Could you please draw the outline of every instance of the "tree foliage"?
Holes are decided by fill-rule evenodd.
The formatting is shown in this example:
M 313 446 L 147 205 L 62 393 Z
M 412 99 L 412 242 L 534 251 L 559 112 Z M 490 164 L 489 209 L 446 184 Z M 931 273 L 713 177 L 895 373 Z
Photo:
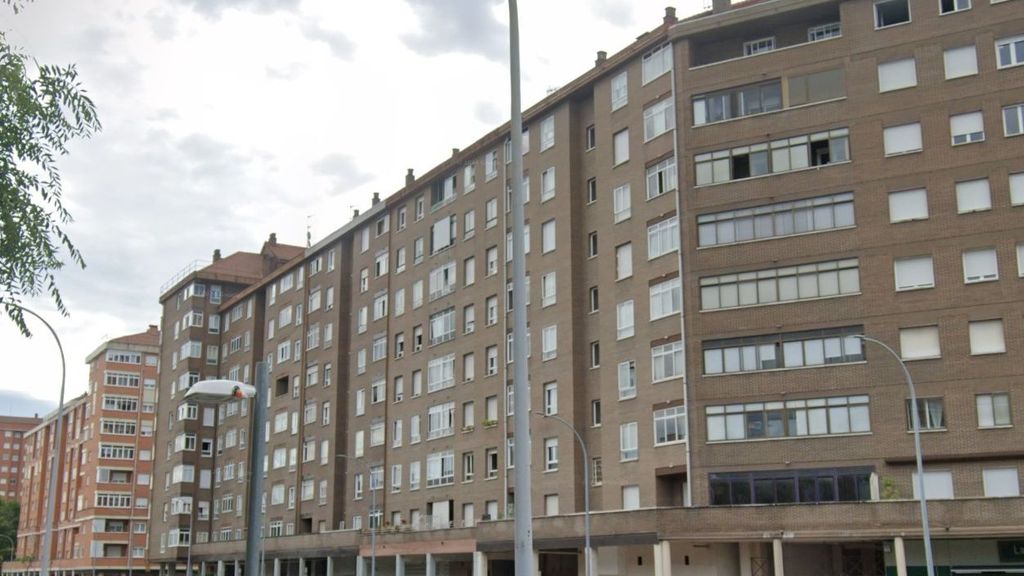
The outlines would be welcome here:
M 13 499 L 0 499 L 0 561 L 13 560 L 16 550 L 11 549 L 11 542 L 17 542 L 17 535 L 20 517 L 20 506 L 18 501 Z
M 68 315 L 53 273 L 63 267 L 65 257 L 78 266 L 85 267 L 84 259 L 63 229 L 73 219 L 62 203 L 62 183 L 56 159 L 68 153 L 67 143 L 76 138 L 87 138 L 101 129 L 94 104 L 81 86 L 75 65 L 59 66 L 40 64 L 8 43 L 5 34 L 0 30 L 0 304 L 25 335 L 29 335 L 21 310 L 7 303 L 20 303 L 22 298 L 48 293 L 61 313 Z M 17 13 L 22 6 L 20 0 L 0 0 Z

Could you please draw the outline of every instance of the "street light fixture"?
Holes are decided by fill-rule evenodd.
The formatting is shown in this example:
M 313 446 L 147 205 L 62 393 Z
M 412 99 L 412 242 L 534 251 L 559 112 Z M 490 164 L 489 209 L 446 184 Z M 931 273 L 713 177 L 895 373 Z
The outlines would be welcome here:
M 372 473 L 366 463 L 353 457 L 343 454 L 337 454 L 336 457 L 343 458 L 349 462 L 358 463 L 366 472 L 371 494 L 371 505 L 370 512 L 367 517 L 370 530 L 371 544 L 371 565 L 370 576 L 376 576 L 376 529 L 374 528 L 372 518 L 377 507 L 376 502 L 376 489 L 372 477 Z M 377 529 L 381 526 L 379 519 Z
M 57 485 L 58 456 L 63 453 L 62 444 L 64 403 L 66 376 L 66 360 L 61 342 L 54 328 L 36 312 L 19 304 L 8 301 L 0 302 L 5 307 L 15 308 L 34 316 L 43 323 L 55 339 L 60 354 L 61 364 L 61 383 L 59 401 L 56 416 L 56 422 L 51 451 L 46 507 L 45 526 L 43 534 L 43 543 L 42 558 L 40 564 L 40 576 L 49 576 L 50 572 L 51 554 Z
M 898 362 L 903 372 L 909 389 L 911 405 L 911 419 L 914 438 L 918 488 L 925 555 L 927 572 L 927 576 L 935 576 L 932 551 L 924 477 L 922 453 L 920 438 L 920 422 L 916 392 L 910 372 L 900 355 L 885 343 L 872 337 L 861 335 L 853 335 L 852 337 L 879 345 L 891 354 Z
M 216 404 L 238 399 L 253 399 L 254 403 L 251 434 L 250 471 L 246 545 L 246 576 L 258 576 L 262 574 L 260 559 L 260 530 L 263 515 L 261 504 L 263 485 L 262 465 L 266 448 L 264 433 L 267 409 L 269 371 L 266 362 L 257 362 L 255 368 L 256 386 L 229 380 L 207 380 L 195 382 L 185 394 L 185 399 L 199 403 L 209 403 Z M 190 530 L 190 548 L 192 535 Z
M 544 412 L 540 412 L 539 415 L 544 418 L 551 418 L 561 423 L 570 429 L 573 433 L 580 446 L 583 455 L 584 487 L 584 532 L 585 576 L 593 576 L 593 564 L 591 544 L 591 521 L 590 498 L 590 483 L 589 460 L 588 452 L 585 443 L 577 429 L 569 422 L 563 418 L 557 415 Z

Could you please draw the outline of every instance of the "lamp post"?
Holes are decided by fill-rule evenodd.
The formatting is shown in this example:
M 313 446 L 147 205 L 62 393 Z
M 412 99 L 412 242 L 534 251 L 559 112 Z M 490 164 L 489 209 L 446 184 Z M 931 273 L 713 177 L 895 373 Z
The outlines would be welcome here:
M 370 529 L 371 545 L 371 567 L 370 576 L 376 576 L 376 531 L 372 524 L 373 513 L 376 509 L 376 490 L 372 478 L 372 473 L 366 463 L 362 461 L 344 454 L 337 454 L 336 457 L 343 458 L 349 462 L 358 463 L 366 472 L 371 494 L 371 507 L 368 516 L 368 524 Z M 377 529 L 379 529 L 379 520 Z
M 900 355 L 885 343 L 872 337 L 861 335 L 852 336 L 858 339 L 876 344 L 882 347 L 897 360 L 903 372 L 909 389 L 911 404 L 911 419 L 914 438 L 918 488 L 925 555 L 927 572 L 927 576 L 935 576 L 928 516 L 928 510 L 925 489 L 922 453 L 920 438 L 920 422 L 916 392 L 910 372 Z
M 13 560 L 15 556 L 16 552 L 16 546 L 12 538 L 5 534 L 0 534 L 0 538 L 1 537 L 5 539 L 10 543 L 10 551 L 11 560 Z M 2 565 L 4 561 L 2 554 L 0 554 L 0 565 Z
M 55 512 L 55 499 L 56 495 L 59 457 L 63 452 L 61 447 L 62 443 L 64 402 L 66 375 L 66 360 L 61 342 L 56 332 L 50 324 L 33 310 L 16 303 L 6 301 L 1 303 L 5 307 L 16 308 L 35 317 L 43 323 L 55 339 L 61 357 L 61 383 L 59 401 L 56 417 L 56 423 L 50 462 L 48 486 L 42 556 L 40 564 L 40 576 L 49 576 L 50 568 L 53 527 Z
M 262 515 L 261 502 L 263 486 L 262 464 L 266 448 L 264 433 L 266 419 L 268 391 L 267 386 L 269 377 L 267 364 L 261 361 L 256 363 L 255 370 L 256 386 L 229 380 L 207 380 L 195 382 L 185 394 L 187 400 L 206 403 L 219 403 L 235 399 L 254 399 L 252 430 L 250 434 L 251 441 L 250 464 L 250 482 L 248 494 L 248 508 L 246 546 L 246 576 L 258 576 L 262 574 L 260 563 L 260 538 L 259 531 L 262 524 Z M 192 536 L 190 532 L 190 552 Z
M 578 431 L 571 423 L 558 415 L 541 412 L 540 415 L 544 418 L 551 418 L 561 423 L 570 429 L 573 433 L 580 446 L 583 455 L 584 487 L 584 534 L 585 576 L 593 576 L 592 567 L 591 532 L 590 487 L 589 457 L 585 443 Z

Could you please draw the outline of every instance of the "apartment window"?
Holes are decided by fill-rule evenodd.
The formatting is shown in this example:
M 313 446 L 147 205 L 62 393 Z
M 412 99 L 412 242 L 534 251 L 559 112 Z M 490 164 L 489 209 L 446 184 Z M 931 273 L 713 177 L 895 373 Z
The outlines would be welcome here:
M 499 464 L 498 459 L 498 450 L 495 448 L 489 448 L 485 450 L 485 470 L 486 478 L 490 479 L 498 477 Z
M 965 283 L 973 283 L 998 280 L 998 266 L 996 252 L 994 248 L 983 248 L 979 249 L 968 250 L 963 252 L 963 266 Z
M 831 502 L 840 501 L 866 501 L 871 499 L 871 478 L 873 470 L 869 468 L 833 468 L 829 469 L 812 469 L 726 473 L 709 473 L 710 502 L 713 506 L 728 505 Z
M 674 98 L 668 97 L 650 106 L 644 110 L 644 138 L 645 142 L 649 141 L 673 129 L 675 125 Z
M 877 69 L 879 88 L 879 92 L 881 93 L 913 87 L 917 85 L 916 65 L 915 59 L 913 57 L 899 60 L 878 64 Z
M 847 327 L 775 334 L 734 339 L 710 340 L 703 342 L 704 374 L 740 373 L 774 369 L 819 366 L 862 361 L 864 359 L 861 341 L 850 336 L 863 333 L 860 326 Z
M 558 438 L 545 438 L 543 442 L 544 446 L 544 471 L 556 471 L 558 468 Z
M 766 239 L 854 226 L 853 193 L 846 193 L 810 198 L 797 201 L 764 205 L 746 209 L 699 215 L 697 219 L 699 245 L 703 247 Z
M 555 142 L 555 121 L 554 116 L 549 116 L 541 121 L 540 130 L 540 150 L 543 151 L 553 146 Z
M 376 362 L 385 358 L 387 350 L 387 339 L 386 334 L 383 335 L 375 336 L 372 345 L 372 361 Z
M 954 499 L 954 489 L 952 475 L 951 471 L 925 471 L 923 477 L 924 491 L 924 495 L 927 500 L 950 499 Z M 913 499 L 921 499 L 919 491 L 920 484 L 917 472 L 912 472 L 913 492 Z
M 628 422 L 620 425 L 620 460 L 625 461 L 637 460 L 639 455 L 638 449 L 637 422 Z
M 985 497 L 1015 497 L 1020 496 L 1020 487 L 1017 467 L 1008 467 L 1006 468 L 986 468 L 982 470 L 983 478 L 984 493 Z
M 597 183 L 596 178 L 590 178 L 587 182 L 586 195 L 587 193 L 587 204 L 593 204 L 597 199 Z
M 542 224 L 542 253 L 548 253 L 554 251 L 556 248 L 556 221 L 553 219 L 547 221 Z
M 590 368 L 596 368 L 600 367 L 600 341 L 594 341 L 590 343 Z
M 648 260 L 679 250 L 679 235 L 678 216 L 674 216 L 648 226 L 647 234 L 648 242 Z
M 629 132 L 627 128 L 614 134 L 613 139 L 613 165 L 619 165 L 629 160 L 630 153 L 629 148 Z
M 651 348 L 652 365 L 652 381 L 655 383 L 674 378 L 683 376 L 683 348 L 681 340 L 663 345 L 655 346 Z
M 750 41 L 743 42 L 743 52 L 744 56 L 750 56 L 775 50 L 775 37 L 773 36 Z
M 902 359 L 906 360 L 929 359 L 941 357 L 939 331 L 937 326 L 922 326 L 924 327 L 903 328 L 899 329 L 900 351 Z
M 590 287 L 588 292 L 589 298 L 589 312 L 593 313 L 599 311 L 599 288 L 595 286 Z M 1022 266 L 1020 270 L 1024 271 L 1024 266 Z M 1021 262 L 1024 262 L 1024 259 L 1021 259 Z
M 541 203 L 549 200 L 555 196 L 556 174 L 555 167 L 550 167 L 541 173 Z
M 588 125 L 585 130 L 585 146 L 587 151 L 594 149 L 596 146 L 596 131 L 594 125 Z
M 826 24 L 814 26 L 808 28 L 808 42 L 815 42 L 842 36 L 840 22 L 832 22 Z
M 1004 68 L 1024 64 L 1024 36 L 1017 36 L 997 40 L 995 46 L 997 57 L 997 67 L 1001 69 Z
M 441 452 L 428 454 L 426 461 L 426 475 L 428 487 L 452 484 L 454 481 L 454 454 L 452 450 Z
M 685 406 L 678 406 L 654 411 L 654 426 L 655 446 L 680 442 L 686 440 L 686 410 Z
M 858 258 L 825 262 L 700 278 L 702 310 L 722 309 L 856 294 L 860 292 L 859 269 Z
M 557 357 L 557 325 L 543 327 L 542 334 L 542 361 L 545 361 L 553 359 Z
M 694 126 L 780 110 L 783 106 L 781 80 L 776 80 L 695 96 L 693 102 Z
M 903 258 L 894 260 L 894 274 L 896 291 L 912 290 L 926 288 L 931 288 L 935 286 L 932 255 Z
M 920 220 L 927 219 L 929 215 L 927 197 L 927 190 L 921 189 L 906 190 L 890 193 L 888 198 L 889 204 L 890 222 L 895 223 L 907 221 Z
M 623 71 L 611 79 L 611 107 L 612 111 L 616 110 L 624 106 L 628 103 L 628 81 L 627 72 Z
M 597 256 L 598 252 L 598 235 L 596 231 L 588 233 L 588 257 L 592 258 Z
M 940 14 L 947 14 L 967 10 L 971 8 L 971 0 L 939 0 L 940 8 Z
M 631 243 L 626 243 L 616 247 L 616 280 L 621 280 L 633 276 L 632 251 Z
M 486 375 L 489 376 L 496 375 L 498 370 L 498 353 L 497 346 L 490 346 L 486 348 Z
M 705 407 L 708 430 L 708 441 L 729 441 L 768 438 L 797 437 L 870 432 L 869 396 L 839 397 Z
M 601 402 L 598 398 L 597 400 L 591 400 L 591 426 L 596 427 L 601 426 L 602 416 Z
M 680 279 L 677 277 L 670 280 L 656 284 L 650 287 L 650 320 L 653 321 L 671 315 L 678 314 L 681 310 L 681 300 L 682 300 Z
M 558 413 L 558 405 L 557 382 L 550 382 L 545 384 L 544 383 L 543 392 L 544 414 L 547 415 L 553 415 Z
M 429 440 L 454 435 L 454 402 L 448 402 L 444 404 L 428 407 L 428 430 L 427 439 Z
M 642 81 L 645 85 L 653 80 L 669 71 L 672 67 L 672 44 L 665 44 L 642 56 Z
M 613 212 L 614 222 L 618 223 L 627 219 L 631 216 L 631 202 L 630 185 L 626 184 L 613 189 Z
M 974 321 L 969 323 L 969 329 L 970 349 L 972 355 L 980 355 L 1002 353 L 1006 352 L 1003 325 L 1002 320 L 996 319 L 997 320 Z
M 485 177 L 488 182 L 497 176 L 498 168 L 498 154 L 497 150 L 492 150 L 485 155 L 484 166 L 485 164 Z
M 849 161 L 849 132 L 847 128 L 840 128 L 809 135 L 796 136 L 768 142 L 762 142 L 729 149 L 695 155 L 696 185 L 701 186 L 766 175 L 806 169 L 812 166 L 820 166 Z
M 655 164 L 650 166 L 646 170 L 646 185 L 647 199 L 649 200 L 677 188 L 677 176 L 675 159 L 670 157 Z M 629 194 L 628 183 L 626 186 L 626 194 Z
M 542 308 L 556 304 L 557 294 L 556 272 L 551 272 L 542 276 L 541 281 L 541 288 Z
M 1004 131 L 1005 136 L 1009 137 L 1024 134 L 1024 104 L 1016 104 L 1003 108 Z M 1024 53 L 1024 44 L 1020 49 Z
M 1009 184 L 1011 205 L 1016 206 L 1024 204 L 1024 172 L 1020 173 L 1012 174 L 1009 175 Z
M 636 397 L 637 393 L 636 368 L 634 360 L 628 360 L 619 363 L 617 367 L 618 395 L 619 400 L 624 400 Z
M 617 305 L 617 339 L 621 340 L 627 338 L 634 336 L 634 300 L 628 300 Z
M 944 405 L 943 398 L 917 398 L 917 413 L 919 420 L 921 430 L 942 430 L 946 428 Z M 907 430 L 913 430 L 913 415 L 911 411 L 912 404 L 909 399 L 906 401 L 907 411 Z
M 450 388 L 454 386 L 454 368 L 455 354 L 449 354 L 442 357 L 433 359 L 428 362 L 427 389 L 428 393 L 432 393 L 446 388 Z
M 920 123 L 912 123 L 908 124 L 883 128 L 884 152 L 886 156 L 891 156 L 922 151 L 922 146 L 921 127 Z
M 978 71 L 976 48 L 974 45 L 950 49 L 944 51 L 944 69 L 945 79 L 948 80 L 969 76 L 976 75 Z
M 983 115 L 981 111 L 977 111 L 968 113 L 950 116 L 950 129 L 953 146 L 971 143 L 981 142 L 985 140 L 983 120 Z
M 910 22 L 911 17 L 909 4 L 908 0 L 881 0 L 875 2 L 874 6 L 875 22 L 876 29 L 887 27 Z
M 1016 248 L 1018 271 L 1018 276 L 1024 277 L 1024 243 L 1020 243 L 1022 244 L 1017 244 Z
M 983 428 L 1004 427 L 1012 425 L 1009 393 L 993 393 L 991 394 L 981 394 L 976 396 L 976 402 L 978 425 L 979 428 Z

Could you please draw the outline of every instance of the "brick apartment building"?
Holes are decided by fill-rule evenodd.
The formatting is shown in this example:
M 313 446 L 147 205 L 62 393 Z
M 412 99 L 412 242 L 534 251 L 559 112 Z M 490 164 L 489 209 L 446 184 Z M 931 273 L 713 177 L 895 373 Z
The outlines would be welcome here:
M 18 496 L 22 464 L 24 460 L 23 439 L 25 433 L 39 424 L 42 420 L 37 417 L 0 416 L 0 436 L 3 440 L 0 444 L 0 498 L 16 500 Z
M 153 443 L 160 344 L 160 333 L 155 325 L 145 332 L 116 338 L 99 345 L 86 359 L 90 367 L 88 392 L 65 403 L 55 506 L 51 570 L 64 574 L 87 573 L 120 576 L 151 570 L 146 555 L 149 532 L 151 482 L 153 473 Z M 24 435 L 25 452 L 20 495 L 21 510 L 17 557 L 24 560 L 4 565 L 4 574 L 38 572 L 42 553 L 51 455 L 54 448 L 57 420 L 55 411 Z
M 582 434 L 591 458 L 588 478 L 572 431 L 551 419 L 532 420 L 535 545 L 542 574 L 581 572 L 584 482 L 590 485 L 598 573 L 604 575 L 922 574 L 923 558 L 907 390 L 898 364 L 882 349 L 853 337 L 865 335 L 890 343 L 907 361 L 917 383 L 936 560 L 944 573 L 1017 573 L 1024 569 L 1024 500 L 1020 498 L 1022 383 L 1024 290 L 1024 20 L 1021 0 L 715 0 L 711 10 L 680 22 L 669 8 L 662 24 L 526 111 L 524 137 L 530 289 L 514 298 L 509 285 L 508 125 L 497 129 L 390 195 L 310 248 L 279 245 L 273 235 L 259 253 L 237 253 L 185 271 L 162 289 L 163 330 L 156 479 L 150 559 L 168 574 L 191 563 L 203 575 L 240 574 L 246 519 L 248 403 L 193 407 L 181 398 L 191 383 L 210 376 L 252 382 L 256 361 L 271 364 L 263 533 L 267 574 L 363 574 L 374 528 L 382 573 L 509 574 L 512 555 L 514 482 L 509 351 L 512 306 L 529 305 L 532 410 L 566 418 Z

